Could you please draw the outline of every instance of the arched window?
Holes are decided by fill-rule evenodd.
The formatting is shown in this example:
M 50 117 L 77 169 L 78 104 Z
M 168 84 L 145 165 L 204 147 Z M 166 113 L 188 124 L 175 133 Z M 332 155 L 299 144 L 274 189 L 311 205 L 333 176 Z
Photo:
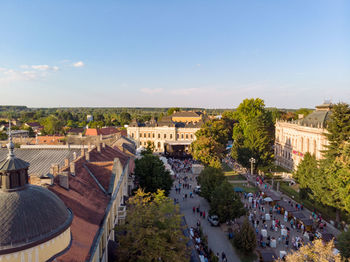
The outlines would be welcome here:
M 158 143 L 158 148 L 162 147 L 161 146 L 161 143 L 159 141 Z

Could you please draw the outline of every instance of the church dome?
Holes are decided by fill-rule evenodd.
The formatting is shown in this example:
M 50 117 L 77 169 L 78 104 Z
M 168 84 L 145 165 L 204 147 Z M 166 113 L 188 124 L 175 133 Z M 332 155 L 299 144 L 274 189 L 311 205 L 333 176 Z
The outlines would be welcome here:
M 14 254 L 20 251 L 39 246 L 40 244 L 45 243 L 56 237 L 62 236 L 69 228 L 72 222 L 73 216 L 72 212 L 68 209 L 60 198 L 46 188 L 41 187 L 28 184 L 28 173 L 29 163 L 26 162 L 16 157 L 13 152 L 14 146 L 11 135 L 11 128 L 9 134 L 9 142 L 8 146 L 9 152 L 7 158 L 0 162 L 0 261 L 3 255 L 12 253 Z M 45 260 L 53 255 L 48 253 Z M 66 247 L 68 243 L 62 246 Z
M 63 202 L 52 192 L 42 187 L 31 185 L 26 185 L 22 190 L 18 190 L 5 192 L 0 189 L 0 223 L 1 227 L 0 234 L 0 253 L 8 253 L 25 249 L 47 241 L 53 238 L 66 230 L 71 224 L 73 216 L 69 209 L 67 209 Z

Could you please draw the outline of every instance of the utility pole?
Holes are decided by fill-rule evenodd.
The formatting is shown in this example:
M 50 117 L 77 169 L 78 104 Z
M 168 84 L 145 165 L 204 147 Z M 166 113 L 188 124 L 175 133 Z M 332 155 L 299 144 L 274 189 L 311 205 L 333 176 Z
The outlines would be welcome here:
M 256 161 L 252 156 L 249 160 L 249 161 L 251 164 L 251 175 L 253 175 L 254 163 L 255 165 Z

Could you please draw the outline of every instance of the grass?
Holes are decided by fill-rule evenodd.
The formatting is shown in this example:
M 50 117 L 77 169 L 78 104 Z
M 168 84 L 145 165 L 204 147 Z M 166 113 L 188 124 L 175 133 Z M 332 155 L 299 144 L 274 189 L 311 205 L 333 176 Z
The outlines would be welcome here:
M 230 184 L 234 187 L 232 188 L 237 187 L 239 187 L 243 189 L 246 193 L 256 193 L 258 190 L 258 188 L 254 187 L 243 186 L 245 185 L 238 183 L 232 183 Z
M 225 172 L 225 177 L 230 181 L 241 180 L 239 181 L 245 180 L 247 179 L 243 176 L 243 175 L 235 173 L 233 172 L 235 171 L 230 171 L 232 172 Z

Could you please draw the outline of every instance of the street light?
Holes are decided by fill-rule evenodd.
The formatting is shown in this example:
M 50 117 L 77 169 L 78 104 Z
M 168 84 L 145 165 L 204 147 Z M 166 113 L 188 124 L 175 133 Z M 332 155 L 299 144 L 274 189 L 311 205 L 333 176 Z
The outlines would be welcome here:
M 251 164 L 251 175 L 253 175 L 253 171 L 254 165 L 256 162 L 256 161 L 252 156 L 249 160 L 249 161 Z

